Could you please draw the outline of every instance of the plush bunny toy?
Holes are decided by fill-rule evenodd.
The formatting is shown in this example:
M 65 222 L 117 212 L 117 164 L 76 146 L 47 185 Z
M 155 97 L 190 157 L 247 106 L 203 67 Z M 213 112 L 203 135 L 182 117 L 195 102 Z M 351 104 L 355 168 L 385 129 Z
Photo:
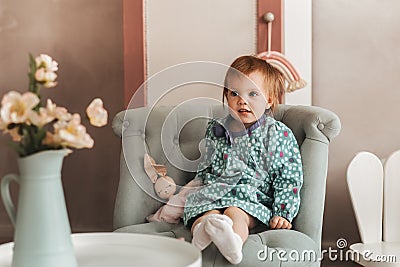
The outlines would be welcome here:
M 176 190 L 176 185 L 174 181 L 171 177 L 167 176 L 167 171 L 165 166 L 163 165 L 156 164 L 153 158 L 146 153 L 144 156 L 144 167 L 147 174 L 150 179 L 154 184 L 154 189 L 156 194 L 162 199 L 169 199 L 175 194 Z
M 155 163 L 154 159 L 147 154 L 144 154 L 144 167 L 147 175 L 154 184 L 155 193 L 162 199 L 168 199 L 168 202 L 157 210 L 155 214 L 149 215 L 146 219 L 150 222 L 156 221 L 158 222 L 179 223 L 182 217 L 187 195 L 198 187 L 202 185 L 201 179 L 194 179 L 180 189 L 178 193 L 174 194 L 177 187 L 173 179 L 167 175 L 166 167 Z

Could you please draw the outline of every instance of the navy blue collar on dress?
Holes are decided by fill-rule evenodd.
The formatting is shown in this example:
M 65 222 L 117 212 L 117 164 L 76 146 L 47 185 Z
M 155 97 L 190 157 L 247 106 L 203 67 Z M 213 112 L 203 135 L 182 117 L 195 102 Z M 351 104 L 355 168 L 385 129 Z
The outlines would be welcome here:
M 232 143 L 232 138 L 247 135 L 251 135 L 253 131 L 266 123 L 268 117 L 272 117 L 271 116 L 272 113 L 270 109 L 267 109 L 261 117 L 254 123 L 249 127 L 245 129 L 242 131 L 235 132 L 228 129 L 231 122 L 235 121 L 235 120 L 230 114 L 225 118 L 214 125 L 213 130 L 215 136 L 218 137 L 226 137 L 229 143 Z

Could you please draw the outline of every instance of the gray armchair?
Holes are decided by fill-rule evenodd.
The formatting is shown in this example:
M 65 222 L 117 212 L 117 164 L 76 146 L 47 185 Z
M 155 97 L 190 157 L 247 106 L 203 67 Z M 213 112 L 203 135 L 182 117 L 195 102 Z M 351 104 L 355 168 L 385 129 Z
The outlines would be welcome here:
M 205 118 L 224 116 L 224 109 L 220 106 L 184 106 L 176 108 L 172 107 L 140 108 L 119 112 L 113 122 L 113 128 L 116 134 L 122 138 L 122 149 L 120 165 L 120 179 L 114 213 L 114 230 L 120 232 L 146 233 L 174 237 L 184 237 L 187 242 L 191 240 L 190 231 L 181 224 L 170 224 L 162 222 L 147 223 L 145 218 L 156 211 L 163 203 L 151 196 L 153 188 L 144 171 L 143 162 L 144 153 L 149 153 L 157 162 L 167 165 L 168 173 L 181 186 L 194 177 L 195 172 L 185 171 L 170 160 L 184 164 L 185 158 L 194 160 L 200 156 L 199 143 L 204 136 L 207 121 Z M 238 266 L 320 266 L 320 254 L 322 226 L 324 207 L 329 143 L 340 131 L 340 122 L 337 116 L 330 111 L 316 107 L 279 105 L 274 115 L 276 119 L 281 121 L 291 128 L 299 144 L 302 156 L 304 173 L 304 183 L 301 192 L 301 204 L 299 212 L 293 223 L 293 230 L 268 230 L 264 225 L 252 231 L 243 248 L 243 260 Z M 203 266 L 231 266 L 212 244 L 202 252 Z

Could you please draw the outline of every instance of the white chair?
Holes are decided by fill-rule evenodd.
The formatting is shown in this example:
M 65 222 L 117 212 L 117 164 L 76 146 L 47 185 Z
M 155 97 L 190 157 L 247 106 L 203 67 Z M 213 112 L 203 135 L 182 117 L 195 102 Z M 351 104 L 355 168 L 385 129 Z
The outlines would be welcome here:
M 361 239 L 361 243 L 357 243 L 350 246 L 355 256 L 353 260 L 359 264 L 366 267 L 400 266 L 400 157 L 400 150 L 391 154 L 383 164 L 379 158 L 373 154 L 368 152 L 359 152 L 353 159 L 347 169 L 347 183 Z

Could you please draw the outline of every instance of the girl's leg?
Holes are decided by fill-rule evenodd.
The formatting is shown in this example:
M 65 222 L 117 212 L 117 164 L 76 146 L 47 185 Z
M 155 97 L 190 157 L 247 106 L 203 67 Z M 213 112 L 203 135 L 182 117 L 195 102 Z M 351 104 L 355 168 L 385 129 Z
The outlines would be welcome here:
M 218 210 L 212 210 L 205 212 L 202 216 L 196 219 L 191 228 L 191 232 L 193 236 L 193 233 L 195 226 L 203 220 L 207 215 L 214 214 L 220 214 L 222 213 Z
M 233 264 L 238 264 L 242 259 L 242 247 L 244 242 L 247 238 L 249 233 L 249 228 L 253 228 L 255 225 L 255 219 L 239 208 L 235 207 L 229 207 L 225 210 L 223 215 L 217 215 L 211 216 L 205 220 L 205 230 L 225 258 Z
M 201 250 L 203 250 L 211 243 L 211 239 L 209 235 L 205 230 L 205 223 L 204 219 L 209 216 L 213 214 L 217 214 L 220 215 L 220 212 L 217 210 L 212 210 L 207 212 L 200 217 L 196 219 L 192 226 L 191 230 L 192 236 L 192 244 Z
M 256 220 L 250 215 L 241 209 L 237 207 L 233 207 L 229 207 L 224 211 L 224 215 L 228 216 L 232 220 L 233 224 L 233 231 L 240 236 L 243 242 L 243 243 L 247 240 L 249 233 L 249 229 L 255 228 L 256 224 Z

